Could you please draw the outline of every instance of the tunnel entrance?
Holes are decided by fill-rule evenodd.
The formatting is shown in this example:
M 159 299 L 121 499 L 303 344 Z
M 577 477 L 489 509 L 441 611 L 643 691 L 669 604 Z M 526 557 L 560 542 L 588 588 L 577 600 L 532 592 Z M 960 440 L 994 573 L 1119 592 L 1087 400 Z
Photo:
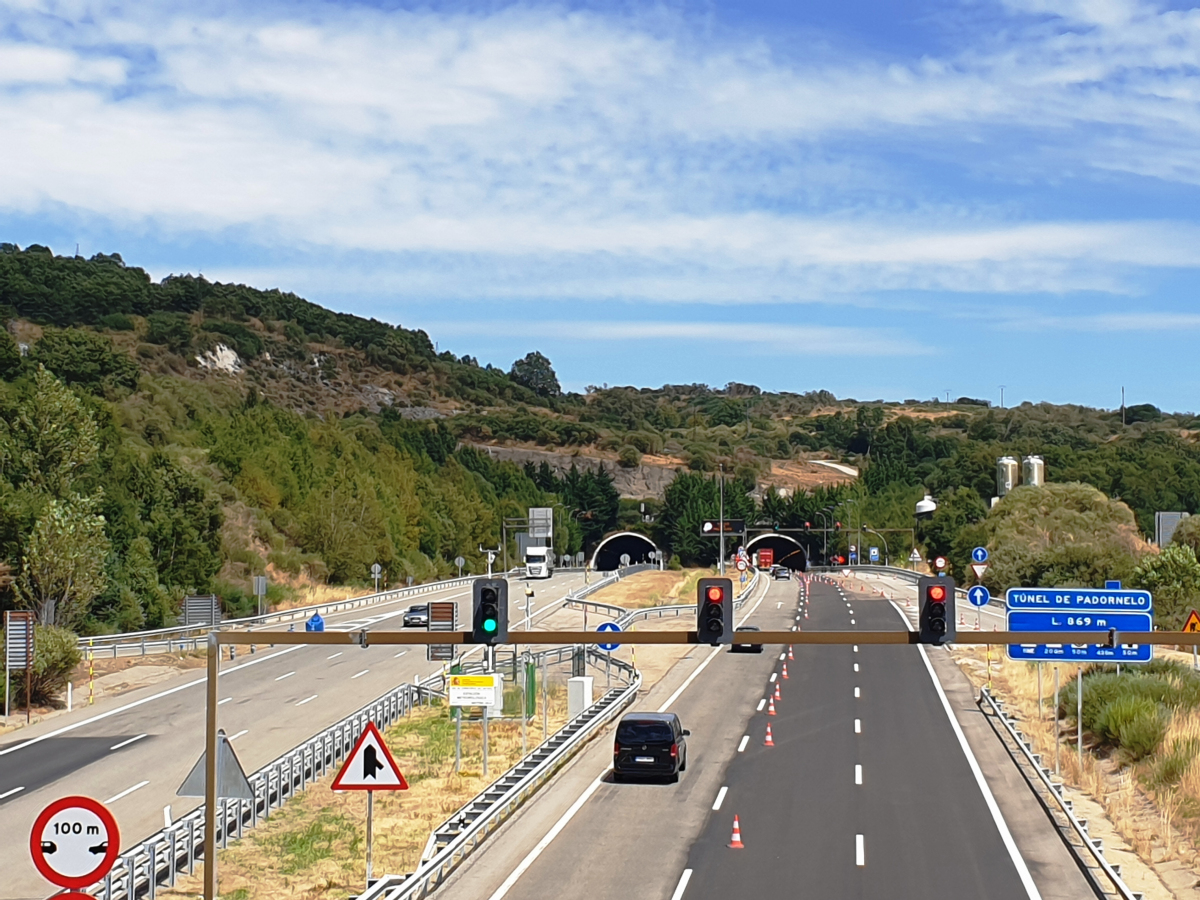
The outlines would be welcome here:
M 591 561 L 591 567 L 598 571 L 612 571 L 621 567 L 620 559 L 623 554 L 628 554 L 631 565 L 655 562 L 649 555 L 659 549 L 646 535 L 635 532 L 618 532 L 603 539 L 597 546 Z
M 745 544 L 748 554 L 766 548 L 774 549 L 774 564 L 784 566 L 797 571 L 806 571 L 808 566 L 808 559 L 806 551 L 798 541 L 790 536 L 776 533 L 766 533 L 755 536 Z

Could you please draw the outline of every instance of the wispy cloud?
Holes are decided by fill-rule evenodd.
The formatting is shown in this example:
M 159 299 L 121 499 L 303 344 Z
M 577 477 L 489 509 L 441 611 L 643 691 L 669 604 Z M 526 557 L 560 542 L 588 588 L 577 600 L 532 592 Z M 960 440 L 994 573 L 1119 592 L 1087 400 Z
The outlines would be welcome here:
M 753 38 L 716 40 L 682 16 L 637 17 L 524 5 L 490 12 L 385 11 L 323 3 L 234 7 L 198 4 L 113 7 L 75 0 L 7 6 L 0 14 L 1 211 L 48 216 L 81 215 L 175 241 L 236 235 L 261 247 L 378 254 L 376 279 L 430 273 L 433 289 L 460 297 L 620 297 L 669 302 L 807 302 L 899 290 L 1067 293 L 1078 289 L 1137 293 L 1143 269 L 1200 267 L 1200 224 L 1117 214 L 1081 217 L 995 201 L 984 192 L 949 206 L 928 187 L 944 166 L 1009 184 L 1133 176 L 1200 185 L 1200 11 L 1165 11 L 1135 3 L 1011 3 L 1002 30 L 965 36 L 956 52 L 904 62 L 783 54 Z

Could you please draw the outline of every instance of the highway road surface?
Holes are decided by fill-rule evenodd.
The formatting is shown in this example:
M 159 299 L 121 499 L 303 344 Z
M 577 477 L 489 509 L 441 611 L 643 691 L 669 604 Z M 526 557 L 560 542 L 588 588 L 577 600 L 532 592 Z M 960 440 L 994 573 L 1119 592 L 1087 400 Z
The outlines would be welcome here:
M 953 711 L 927 657 L 939 653 L 943 677 L 961 677 L 939 648 L 927 654 L 913 646 L 797 646 L 790 661 L 784 648 L 769 648 L 761 657 L 699 647 L 636 706 L 640 710 L 675 710 L 690 731 L 687 770 L 678 783 L 615 784 L 611 777 L 611 736 L 599 740 L 462 868 L 438 894 L 446 900 L 594 900 L 640 898 L 727 900 L 732 897 L 896 898 L 960 900 L 964 898 L 1083 900 L 1091 895 L 1033 796 L 1016 777 L 992 776 L 1021 832 L 1017 843 L 957 720 L 974 714 L 973 741 L 993 740 L 960 684 Z M 886 599 L 849 593 L 829 581 L 813 579 L 807 593 L 803 582 L 770 582 L 745 616 L 763 629 L 886 630 L 907 628 L 900 610 Z M 983 757 L 989 768 L 1010 764 L 999 750 Z M 735 815 L 744 848 L 730 848 Z M 775 716 L 767 714 L 778 687 Z M 774 746 L 764 746 L 769 724 Z
M 172 680 L 98 703 L 12 733 L 0 747 L 0 870 L 0 900 L 48 897 L 54 890 L 34 869 L 28 853 L 28 834 L 37 813 L 56 798 L 80 793 L 106 803 L 119 821 L 123 849 L 162 828 L 166 805 L 174 818 L 201 804 L 200 798 L 180 798 L 174 794 L 204 749 L 204 673 L 187 671 Z M 270 648 L 262 645 L 253 656 L 242 649 L 235 660 L 224 659 L 220 679 L 220 721 L 248 774 L 397 685 L 434 673 L 439 664 L 426 662 L 424 648 L 298 646 Z M 326 630 L 399 630 L 403 611 L 414 603 L 452 599 L 458 601 L 460 623 L 470 618 L 470 588 L 461 586 L 329 616 Z M 534 583 L 539 601 L 534 612 L 555 608 L 548 602 L 583 584 L 582 573 L 568 573 Z M 523 593 L 514 580 L 510 593 L 510 627 L 521 626 Z

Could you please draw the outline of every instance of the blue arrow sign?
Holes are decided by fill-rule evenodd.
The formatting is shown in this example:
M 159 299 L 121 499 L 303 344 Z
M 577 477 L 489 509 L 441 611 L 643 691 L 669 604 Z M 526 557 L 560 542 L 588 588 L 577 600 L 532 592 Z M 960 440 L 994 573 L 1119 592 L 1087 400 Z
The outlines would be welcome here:
M 988 550 L 984 547 L 980 546 L 973 549 L 971 555 L 972 561 L 976 563 L 986 563 L 989 557 Z
M 597 632 L 620 632 L 621 628 L 614 622 L 606 622 L 598 626 Z M 601 650 L 610 652 L 617 649 L 620 645 L 617 643 L 603 643 L 598 645 Z
M 1096 610 L 1010 610 L 1008 614 L 1008 629 L 1015 632 L 1092 631 L 1105 633 L 1114 628 L 1119 632 L 1150 632 L 1153 626 L 1152 615 L 1148 612 L 1135 612 Z M 1122 645 L 1111 647 L 1099 645 L 1052 644 L 1009 645 L 1009 658 L 1016 660 L 1130 662 L 1148 662 L 1152 656 L 1152 645 Z
M 987 588 L 982 586 L 977 585 L 970 588 L 967 592 L 967 597 L 970 603 L 977 607 L 982 607 L 987 605 L 990 600 L 990 594 Z
M 1040 610 L 1104 612 L 1151 612 L 1153 608 L 1152 596 L 1148 591 L 1140 590 L 1072 588 L 1010 588 L 1006 593 L 1006 605 L 1009 610 Z

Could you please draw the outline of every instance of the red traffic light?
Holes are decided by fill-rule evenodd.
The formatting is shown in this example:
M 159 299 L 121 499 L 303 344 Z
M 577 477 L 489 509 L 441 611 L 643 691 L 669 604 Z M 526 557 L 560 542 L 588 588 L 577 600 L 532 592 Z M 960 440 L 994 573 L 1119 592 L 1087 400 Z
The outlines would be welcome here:
M 712 602 L 722 602 L 724 597 L 724 592 L 719 586 L 710 586 L 707 590 L 707 599 Z
M 944 586 L 938 585 L 933 585 L 928 590 L 928 599 L 933 602 L 944 603 L 946 600 L 946 590 Z

